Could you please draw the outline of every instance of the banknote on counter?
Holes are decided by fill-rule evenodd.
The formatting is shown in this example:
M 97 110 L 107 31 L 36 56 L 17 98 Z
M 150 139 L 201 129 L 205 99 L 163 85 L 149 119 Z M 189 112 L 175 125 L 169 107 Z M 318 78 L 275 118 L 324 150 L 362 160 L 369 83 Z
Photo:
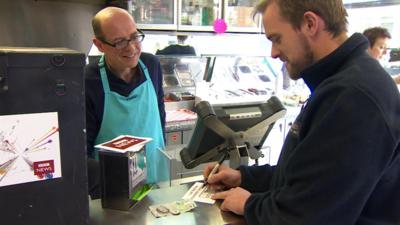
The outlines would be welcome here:
M 180 201 L 176 201 L 168 203 L 161 204 L 149 206 L 149 209 L 153 215 L 157 218 L 161 217 L 174 215 L 178 215 L 182 213 L 190 211 L 195 208 L 197 207 L 196 203 L 190 200 L 182 200 Z

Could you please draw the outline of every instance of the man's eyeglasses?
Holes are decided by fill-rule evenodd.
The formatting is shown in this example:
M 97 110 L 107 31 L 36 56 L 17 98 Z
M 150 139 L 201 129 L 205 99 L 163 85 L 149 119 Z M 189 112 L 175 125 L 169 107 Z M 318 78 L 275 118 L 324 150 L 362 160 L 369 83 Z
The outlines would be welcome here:
M 123 49 L 129 45 L 129 43 L 133 42 L 136 43 L 141 43 L 144 39 L 145 35 L 141 30 L 137 29 L 137 33 L 132 34 L 131 38 L 129 39 L 125 39 L 116 41 L 115 43 L 111 43 L 102 38 L 98 37 L 97 39 L 98 39 L 102 42 L 117 49 Z

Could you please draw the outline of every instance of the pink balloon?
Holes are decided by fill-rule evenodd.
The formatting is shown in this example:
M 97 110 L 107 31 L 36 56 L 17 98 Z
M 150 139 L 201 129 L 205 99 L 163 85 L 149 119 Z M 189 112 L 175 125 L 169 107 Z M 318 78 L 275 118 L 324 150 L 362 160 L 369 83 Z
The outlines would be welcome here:
M 227 26 L 226 22 L 222 19 L 216 19 L 214 22 L 213 27 L 215 32 L 218 33 L 223 33 L 227 30 Z

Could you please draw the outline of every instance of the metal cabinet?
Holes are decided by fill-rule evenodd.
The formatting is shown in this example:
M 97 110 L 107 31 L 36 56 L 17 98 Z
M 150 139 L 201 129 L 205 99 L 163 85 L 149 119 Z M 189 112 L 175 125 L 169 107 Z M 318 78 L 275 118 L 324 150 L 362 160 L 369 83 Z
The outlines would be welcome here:
M 35 224 L 49 225 L 58 224 L 79 224 L 84 225 L 88 223 L 88 209 L 87 170 L 85 144 L 85 104 L 83 68 L 85 63 L 84 54 L 69 49 L 29 48 L 13 48 L 1 47 L 0 52 L 0 168 L 0 196 L 1 224 L 18 224 L 22 225 Z

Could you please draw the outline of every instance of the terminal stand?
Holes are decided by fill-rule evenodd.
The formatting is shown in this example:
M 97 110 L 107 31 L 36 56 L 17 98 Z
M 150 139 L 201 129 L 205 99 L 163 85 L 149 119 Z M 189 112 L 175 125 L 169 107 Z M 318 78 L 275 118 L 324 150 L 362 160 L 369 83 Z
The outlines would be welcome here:
M 204 135 L 208 132 L 207 129 L 212 131 L 212 133 L 220 137 L 224 141 L 214 147 L 205 151 L 199 147 L 201 142 L 206 142 L 210 140 L 193 140 L 193 143 L 197 143 L 198 146 L 191 148 L 190 144 L 181 151 L 180 155 L 183 163 L 186 168 L 193 168 L 202 163 L 216 161 L 224 154 L 230 155 L 229 156 L 230 167 L 235 168 L 241 165 L 247 165 L 249 157 L 256 160 L 262 156 L 262 154 L 259 150 L 264 142 L 276 120 L 283 117 L 287 111 L 276 97 L 271 97 L 265 105 L 260 107 L 269 109 L 262 112 L 264 113 L 253 114 L 259 117 L 265 118 L 257 123 L 253 126 L 243 131 L 234 131 L 218 118 L 211 105 L 205 101 L 200 102 L 196 107 L 196 110 L 198 114 L 198 119 L 195 130 L 192 138 L 199 139 L 199 136 Z M 243 113 L 236 113 L 237 118 L 231 119 L 240 122 L 241 117 L 247 119 L 251 119 L 252 115 Z M 208 139 L 205 135 L 202 139 Z M 198 151 L 203 151 L 200 155 Z M 198 134 L 196 135 L 196 127 Z M 232 118 L 234 115 L 230 115 Z

